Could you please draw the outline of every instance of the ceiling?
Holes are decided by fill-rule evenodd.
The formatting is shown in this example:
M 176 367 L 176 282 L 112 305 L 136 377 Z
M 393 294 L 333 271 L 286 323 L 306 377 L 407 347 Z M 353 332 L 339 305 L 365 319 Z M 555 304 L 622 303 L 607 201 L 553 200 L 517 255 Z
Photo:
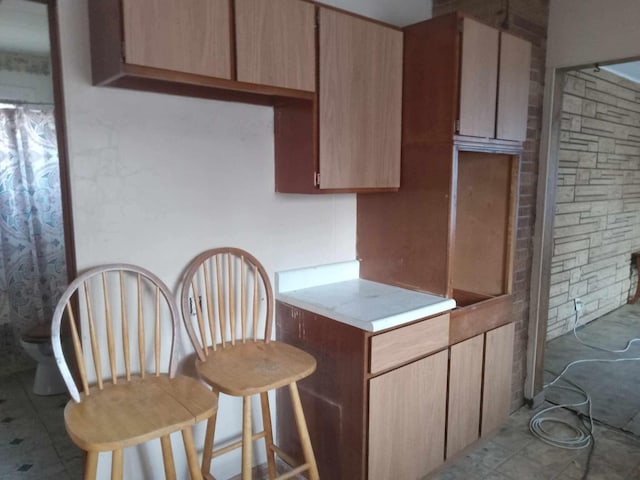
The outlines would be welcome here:
M 26 0 L 0 0 L 0 51 L 41 55 L 49 55 L 50 48 L 46 5 Z
M 602 69 L 610 72 L 634 82 L 640 84 L 640 61 L 636 61 L 632 62 L 622 63 L 619 64 L 603 66 L 599 67 Z

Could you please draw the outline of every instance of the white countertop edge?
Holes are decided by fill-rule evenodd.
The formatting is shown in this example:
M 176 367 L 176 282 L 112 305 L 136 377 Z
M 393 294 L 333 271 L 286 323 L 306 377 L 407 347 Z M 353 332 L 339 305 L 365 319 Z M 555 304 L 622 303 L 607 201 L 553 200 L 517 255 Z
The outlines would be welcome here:
M 359 270 L 360 262 L 356 260 L 348 261 L 324 265 L 281 271 L 275 273 L 275 292 L 276 294 L 297 290 L 325 285 L 359 278 Z
M 291 305 L 355 327 L 365 331 L 376 332 L 399 326 L 427 317 L 452 310 L 457 305 L 454 299 L 444 299 L 439 303 L 419 308 L 394 315 L 371 321 L 360 321 L 347 316 L 342 315 L 330 309 L 322 307 L 316 304 L 310 304 L 290 297 L 285 294 L 276 294 L 276 299 Z

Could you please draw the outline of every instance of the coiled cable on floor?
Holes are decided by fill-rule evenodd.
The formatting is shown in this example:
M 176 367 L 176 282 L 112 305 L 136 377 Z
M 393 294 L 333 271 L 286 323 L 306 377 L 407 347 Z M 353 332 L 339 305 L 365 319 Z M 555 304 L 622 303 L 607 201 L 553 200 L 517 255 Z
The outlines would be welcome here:
M 570 391 L 584 397 L 584 401 L 554 405 L 543 409 L 532 416 L 529 425 L 530 432 L 542 441 L 555 447 L 576 450 L 594 446 L 595 441 L 593 431 L 592 401 L 589 393 L 576 384 L 563 377 L 571 367 L 579 364 L 600 362 L 605 363 L 612 363 L 634 361 L 640 361 L 640 357 L 632 357 L 628 358 L 602 359 L 582 359 L 571 362 L 550 382 L 544 385 L 543 389 L 554 388 Z M 568 408 L 577 408 L 587 406 L 587 414 L 578 414 L 583 426 L 578 426 L 560 418 L 548 415 L 553 411 Z M 640 338 L 635 338 L 628 341 L 625 349 L 613 350 L 584 342 L 578 335 L 577 330 L 579 319 L 579 312 L 576 308 L 576 318 L 573 329 L 574 336 L 581 344 L 597 350 L 615 354 L 626 353 L 635 342 L 640 342 Z M 546 426 L 555 425 L 563 425 L 571 431 L 573 435 L 561 436 L 551 433 Z M 587 462 L 587 466 L 582 478 L 586 478 L 588 474 L 592 449 Z M 561 380 L 571 387 L 555 385 Z

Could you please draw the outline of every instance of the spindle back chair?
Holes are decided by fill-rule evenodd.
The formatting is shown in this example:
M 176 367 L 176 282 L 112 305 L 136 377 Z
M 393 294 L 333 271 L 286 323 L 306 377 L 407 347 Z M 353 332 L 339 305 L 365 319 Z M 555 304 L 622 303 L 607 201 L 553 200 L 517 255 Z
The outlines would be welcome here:
M 53 316 L 52 327 L 52 345 L 57 364 L 72 398 L 65 408 L 65 426 L 74 443 L 86 451 L 85 478 L 95 478 L 99 452 L 112 451 L 112 479 L 122 478 L 123 464 L 122 449 L 156 438 L 161 440 L 166 478 L 175 478 L 175 469 L 169 434 L 181 431 L 192 478 L 202 478 L 191 431 L 193 425 L 214 415 L 217 409 L 217 396 L 193 378 L 176 376 L 175 341 L 179 321 L 174 298 L 167 286 L 154 274 L 138 266 L 125 264 L 110 264 L 88 270 L 73 281 L 61 297 Z M 81 390 L 77 386 L 66 358 L 61 339 L 61 330 L 69 331 L 73 352 L 74 364 Z
M 241 249 L 229 247 L 208 250 L 194 258 L 187 268 L 184 277 L 181 298 L 183 320 L 198 356 L 196 367 L 202 378 L 215 391 L 243 398 L 242 440 L 214 450 L 216 415 L 208 421 L 202 464 L 203 473 L 209 475 L 213 458 L 238 448 L 242 448 L 242 479 L 251 479 L 252 459 L 252 441 L 265 438 L 269 478 L 276 478 L 275 453 L 291 464 L 293 460 L 273 443 L 268 391 L 289 385 L 304 455 L 304 463 L 281 478 L 289 478 L 292 473 L 309 472 L 311 480 L 318 479 L 317 468 L 297 388 L 297 381 L 311 374 L 316 368 L 315 358 L 295 347 L 271 340 L 274 305 L 271 283 L 263 266 L 253 255 Z M 251 397 L 255 394 L 260 394 L 264 430 L 253 435 L 251 415 Z

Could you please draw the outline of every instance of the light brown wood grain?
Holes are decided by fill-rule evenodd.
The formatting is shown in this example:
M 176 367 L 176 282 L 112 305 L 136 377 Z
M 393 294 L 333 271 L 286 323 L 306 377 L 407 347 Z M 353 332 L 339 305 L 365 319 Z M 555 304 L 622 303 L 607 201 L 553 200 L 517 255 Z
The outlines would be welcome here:
M 373 336 L 371 340 L 371 362 L 370 369 L 371 373 L 376 373 L 438 350 L 445 347 L 449 344 L 449 314 L 439 315 L 408 326 L 402 327 L 392 331 Z
M 320 8 L 319 27 L 319 161 L 321 189 L 360 188 L 398 188 L 400 184 L 400 141 L 402 77 L 402 32 L 333 10 Z
M 497 89 L 499 34 L 498 30 L 467 17 L 463 17 L 461 76 L 460 80 L 459 119 L 459 134 L 466 135 L 493 138 L 495 134 L 496 103 Z
M 308 473 L 310 480 L 319 480 L 319 475 L 313 450 L 303 410 L 297 385 L 294 381 L 289 386 L 294 417 L 296 422 L 305 461 L 305 466 L 308 467 Z
M 116 385 L 106 384 L 103 390 L 94 389 L 90 396 L 83 396 L 80 403 L 70 401 L 65 408 L 65 425 L 69 435 L 77 446 L 87 451 L 109 451 L 128 447 L 178 431 L 188 426 L 195 425 L 196 420 L 191 407 L 184 404 L 185 398 L 197 405 L 206 404 L 209 409 L 198 413 L 206 417 L 210 416 L 217 407 L 216 396 L 202 387 L 198 381 L 185 377 L 181 377 L 179 389 L 188 391 L 188 396 L 172 392 L 173 382 L 166 383 L 168 377 L 156 377 L 150 376 L 145 379 L 135 378 L 130 382 Z
M 235 0 L 235 18 L 238 81 L 302 90 L 315 91 L 316 56 L 315 47 L 315 6 L 310 3 L 298 0 Z
M 505 276 L 507 263 L 511 253 L 509 230 L 512 221 L 512 165 L 513 157 L 508 155 L 474 152 L 458 152 L 458 168 L 454 246 L 452 254 L 452 288 L 494 296 L 507 292 L 508 280 Z
M 529 97 L 531 53 L 531 44 L 525 40 L 519 38 L 505 32 L 501 32 L 498 95 L 497 124 L 496 137 L 503 139 L 523 141 L 527 138 L 527 126 Z
M 483 383 L 482 416 L 481 435 L 489 434 L 500 426 L 506 419 L 510 411 L 511 397 L 511 378 L 513 358 L 515 324 L 512 323 L 486 333 L 484 379 Z
M 443 351 L 393 371 L 370 380 L 369 423 L 369 480 L 386 480 L 392 478 L 415 479 L 421 478 L 444 462 L 444 444 L 446 411 L 447 351 Z
M 450 458 L 470 444 L 479 439 L 482 375 L 484 340 L 484 335 L 481 334 L 463 342 L 452 346 L 450 350 L 449 383 L 447 422 L 447 436 L 446 457 Z
M 124 0 L 123 5 L 123 21 L 126 63 L 227 79 L 231 78 L 231 40 L 229 0 L 183 0 L 179 2 L 169 2 L 162 0 Z
M 198 372 L 207 383 L 213 386 L 216 390 L 230 395 L 243 396 L 255 394 L 284 386 L 307 376 L 315 370 L 316 366 L 315 358 L 301 350 L 286 344 L 272 341 L 268 343 L 260 342 L 252 342 L 244 344 L 238 344 L 233 347 L 210 352 L 205 362 L 198 361 L 196 365 Z

